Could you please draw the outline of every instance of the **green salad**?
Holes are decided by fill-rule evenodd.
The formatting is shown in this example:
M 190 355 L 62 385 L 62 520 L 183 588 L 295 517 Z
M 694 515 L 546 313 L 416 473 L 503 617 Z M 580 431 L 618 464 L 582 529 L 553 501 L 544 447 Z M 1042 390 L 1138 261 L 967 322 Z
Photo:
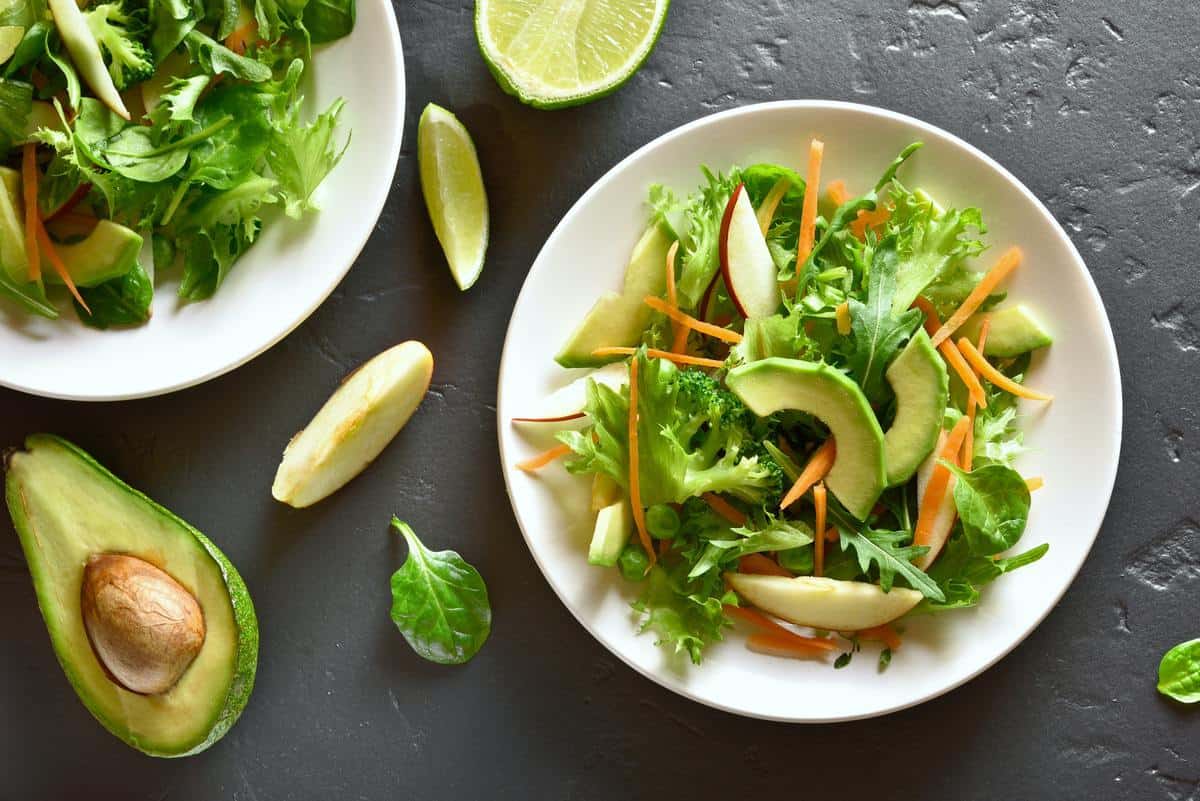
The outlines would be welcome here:
M 300 85 L 311 62 L 313 46 L 349 35 L 355 22 L 355 0 L 108 0 L 79 5 L 73 0 L 0 0 L 0 150 L 6 155 L 0 173 L 0 296 L 34 314 L 57 318 L 54 293 L 70 293 L 80 319 L 89 326 L 136 325 L 150 319 L 155 273 L 178 275 L 180 297 L 194 301 L 210 297 L 261 232 L 263 214 L 272 206 L 293 219 L 314 208 L 313 192 L 339 160 L 349 140 L 335 132 L 343 103 L 338 100 L 306 122 Z
M 622 287 L 600 298 L 556 356 L 562 366 L 595 370 L 550 398 L 544 413 L 518 423 L 557 431 L 558 446 L 518 466 L 533 471 L 563 456 L 568 472 L 592 477 L 595 527 L 587 559 L 638 584 L 637 625 L 694 662 L 737 620 L 748 626 L 750 648 L 777 656 L 818 657 L 843 652 L 834 665 L 844 665 L 863 639 L 883 641 L 882 665 L 898 645 L 902 617 L 975 607 L 983 587 L 1003 574 L 1039 560 L 1047 544 L 1011 556 L 1023 534 L 1038 479 L 1022 477 L 1012 466 L 1023 449 L 1017 399 L 1051 400 L 1023 384 L 1033 352 L 1052 343 L 1031 309 L 1007 299 L 1002 282 L 1020 264 L 1020 252 L 988 253 L 981 210 L 944 208 L 926 193 L 902 182 L 903 166 L 921 144 L 906 147 L 867 192 L 853 197 L 839 180 L 817 195 L 823 144 L 814 140 L 806 178 L 782 164 L 761 164 L 704 175 L 700 190 L 682 201 L 660 185 L 649 189 L 650 221 L 629 262 Z

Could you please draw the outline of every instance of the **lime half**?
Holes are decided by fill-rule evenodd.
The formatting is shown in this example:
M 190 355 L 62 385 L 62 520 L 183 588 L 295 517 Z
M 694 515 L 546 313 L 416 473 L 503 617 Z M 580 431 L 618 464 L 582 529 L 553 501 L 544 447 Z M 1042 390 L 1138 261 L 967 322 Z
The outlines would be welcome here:
M 524 102 L 539 108 L 557 108 L 589 102 L 616 90 L 634 74 L 648 56 L 658 38 L 668 10 L 669 0 L 476 0 L 476 35 L 483 57 L 502 88 Z
M 446 256 L 452 276 L 462 290 L 466 290 L 474 284 L 482 271 L 489 235 L 489 217 L 487 200 L 476 150 L 467 130 L 453 114 L 440 106 L 430 103 L 424 110 L 419 120 L 417 153 L 421 185 L 426 205 L 436 234 Z

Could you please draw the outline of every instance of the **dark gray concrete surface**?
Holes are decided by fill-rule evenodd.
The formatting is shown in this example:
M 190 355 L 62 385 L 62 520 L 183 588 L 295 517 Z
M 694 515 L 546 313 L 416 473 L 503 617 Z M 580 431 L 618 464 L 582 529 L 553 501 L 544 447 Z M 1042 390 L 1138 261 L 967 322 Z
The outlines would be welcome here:
M 1200 419 L 1200 290 L 1195 263 L 1200 229 L 1200 7 L 1196 3 L 1077 0 L 872 0 L 713 2 L 676 0 L 659 46 L 637 76 L 614 96 L 584 108 L 550 113 L 526 108 L 498 90 L 475 49 L 470 1 L 405 0 L 397 7 L 408 67 L 408 131 L 391 198 L 365 253 L 334 295 L 286 341 L 230 375 L 169 397 L 106 405 L 57 402 L 0 391 L 0 444 L 43 429 L 77 440 L 120 475 L 207 532 L 239 566 L 254 596 L 263 631 L 257 689 L 241 721 L 216 748 L 184 761 L 156 761 L 128 749 L 89 718 L 55 663 L 11 525 L 0 521 L 0 794 L 4 801 L 52 799 L 549 799 L 823 797 L 887 799 L 1200 799 L 1200 711 L 1169 703 L 1154 692 L 1156 664 L 1166 647 L 1200 634 Z M 671 695 L 620 664 L 569 617 L 534 566 L 513 520 L 498 467 L 494 410 L 498 358 L 511 305 L 542 242 L 576 198 L 618 160 L 657 135 L 716 110 L 782 98 L 837 98 L 893 108 L 946 128 L 998 159 L 1047 202 L 1088 262 L 1111 316 L 1125 379 L 1125 448 L 1112 506 L 1093 553 L 1062 603 L 1023 645 L 987 673 L 947 696 L 884 719 L 822 727 L 786 726 L 736 718 Z M 437 359 L 433 390 L 411 424 L 371 469 L 334 498 L 306 512 L 273 503 L 268 489 L 282 446 L 354 364 L 410 336 L 427 342 Z M 407 518 L 432 544 L 459 548 L 487 577 L 496 616 L 492 639 L 467 667 L 440 667 L 416 658 L 389 621 L 388 577 L 404 555 L 386 523 L 393 512 Z M 415 122 L 431 99 L 456 111 L 477 139 L 493 210 L 493 237 L 484 278 L 466 295 L 454 288 L 425 217 L 416 180 Z

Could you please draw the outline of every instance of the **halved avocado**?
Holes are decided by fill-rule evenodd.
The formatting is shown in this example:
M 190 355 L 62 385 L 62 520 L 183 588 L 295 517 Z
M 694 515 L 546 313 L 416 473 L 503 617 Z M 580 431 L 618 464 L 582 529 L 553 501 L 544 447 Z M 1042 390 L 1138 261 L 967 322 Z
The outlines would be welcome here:
M 55 248 L 76 286 L 91 287 L 125 275 L 137 264 L 143 241 L 142 237 L 132 230 L 109 220 L 102 219 L 84 240 L 71 244 L 57 244 Z M 61 280 L 55 271 L 42 271 L 48 284 L 62 284 Z
M 1011 358 L 1052 344 L 1053 339 L 1029 309 L 1023 305 L 1019 304 L 995 311 L 976 314 L 967 320 L 955 335 L 955 338 L 964 337 L 973 342 L 977 342 L 983 319 L 990 316 L 991 322 L 984 350 L 986 356 L 1001 358 Z
M 19 171 L 9 168 L 0 166 L 0 181 L 3 185 L 0 195 L 0 266 L 12 280 L 20 284 L 28 281 L 28 259 L 25 248 L 23 203 L 21 199 L 21 180 Z
M 660 296 L 666 291 L 665 258 L 675 235 L 664 222 L 654 222 L 645 232 L 634 247 L 625 275 L 621 293 L 611 292 L 603 294 L 573 332 L 555 358 L 560 365 L 567 368 L 600 366 L 625 357 L 599 357 L 592 354 L 599 347 L 629 347 L 638 345 L 654 311 L 642 301 L 647 295 Z
M 131 746 L 152 756 L 175 757 L 198 753 L 216 742 L 236 722 L 253 688 L 257 662 L 258 630 L 254 608 L 242 579 L 223 554 L 197 530 L 114 476 L 79 448 L 55 436 L 37 433 L 26 440 L 24 450 L 10 452 L 5 459 L 7 504 L 28 563 L 40 607 L 58 660 L 81 700 L 105 728 Z M 111 657 L 112 650 L 147 653 L 146 643 L 154 643 L 157 622 L 131 632 L 128 625 L 141 613 L 136 602 L 113 623 L 96 628 L 95 599 L 90 596 L 94 571 L 114 563 L 126 572 L 109 570 L 109 582 L 140 582 L 137 587 L 173 585 L 197 602 L 204 618 L 202 640 L 168 688 L 150 695 L 126 689 L 130 667 Z M 161 611 L 155 604 L 143 617 L 153 618 Z M 173 668 L 168 659 L 160 667 Z
M 947 369 L 924 330 L 920 329 L 888 367 L 885 376 L 896 396 L 896 413 L 892 425 L 885 435 L 885 455 L 888 485 L 895 486 L 908 481 L 936 445 L 948 399 L 949 387 Z
M 756 414 L 764 417 L 784 409 L 800 410 L 816 416 L 829 428 L 836 442 L 837 452 L 835 462 L 825 481 L 829 489 L 851 514 L 861 520 L 869 514 L 886 485 L 883 432 L 865 397 L 858 386 L 838 370 L 823 363 L 773 357 L 741 366 L 731 371 L 726 378 L 727 386 Z

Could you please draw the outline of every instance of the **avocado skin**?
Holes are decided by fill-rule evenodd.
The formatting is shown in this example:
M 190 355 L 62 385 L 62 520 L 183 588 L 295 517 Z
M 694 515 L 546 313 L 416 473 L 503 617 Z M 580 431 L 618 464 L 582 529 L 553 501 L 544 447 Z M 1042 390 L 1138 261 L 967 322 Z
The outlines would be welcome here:
M 185 751 L 166 752 L 129 738 L 123 726 L 110 718 L 88 694 L 69 659 L 55 648 L 55 656 L 80 699 L 96 719 L 112 734 L 136 749 L 151 756 L 172 758 L 192 755 L 205 750 L 221 738 L 234 724 L 245 707 L 253 690 L 256 672 L 259 636 L 256 614 L 246 586 L 238 571 L 211 541 L 188 523 L 119 479 L 83 450 L 59 436 L 41 433 L 27 436 L 23 452 L 31 452 L 40 448 L 59 448 L 67 451 L 110 484 L 113 490 L 126 493 L 192 536 L 205 552 L 216 562 L 228 592 L 238 636 L 233 679 L 220 710 L 208 729 L 206 736 Z M 21 502 L 19 484 L 10 475 L 6 483 L 6 502 L 18 533 L 30 527 Z M 44 597 L 41 584 L 35 575 L 34 585 L 40 609 L 48 626 L 53 618 L 52 600 Z M 21 452 L 9 448 L 3 455 L 3 468 L 8 471 L 12 462 Z M 26 547 L 25 537 L 19 537 L 24 551 Z M 32 569 L 34 561 L 25 553 Z

